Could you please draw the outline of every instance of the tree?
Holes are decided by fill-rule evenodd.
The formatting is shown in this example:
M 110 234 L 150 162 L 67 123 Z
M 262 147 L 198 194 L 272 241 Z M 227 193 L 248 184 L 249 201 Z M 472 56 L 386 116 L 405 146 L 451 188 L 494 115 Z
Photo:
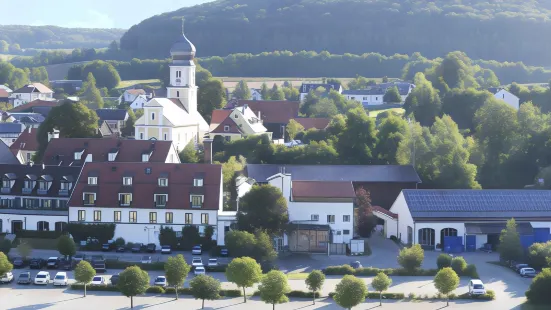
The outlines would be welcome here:
M 22 242 L 17 246 L 17 250 L 20 256 L 25 260 L 32 254 L 32 247 L 26 242 Z
M 280 90 L 282 90 L 285 96 L 285 99 L 291 101 L 299 101 L 300 99 L 300 93 L 298 89 L 293 87 L 284 87 Z
M 43 67 L 37 67 L 31 68 L 30 79 L 33 82 L 37 82 L 41 83 L 45 85 L 49 85 L 49 81 L 48 72 L 47 72 L 45 67 L 41 66 Z
M 243 289 L 244 302 L 247 302 L 245 289 L 252 286 L 260 281 L 262 274 L 262 270 L 260 265 L 253 259 L 249 257 L 242 257 L 240 258 L 234 258 L 228 265 L 225 273 L 227 280 L 235 284 L 239 287 L 242 287 Z
M 467 88 L 471 87 L 476 88 L 480 87 L 475 78 L 475 73 L 481 68 L 473 66 L 471 59 L 463 52 L 456 51 L 448 53 L 444 59 L 440 62 L 437 62 L 431 69 L 427 70 L 427 77 L 435 86 L 439 91 L 443 94 L 454 88 Z
M 474 123 L 476 111 L 481 108 L 484 104 L 498 100 L 489 92 L 484 90 L 480 91 L 472 88 L 466 89 L 453 89 L 444 96 L 442 103 L 442 112 L 450 116 L 458 125 L 462 129 L 470 129 L 473 133 L 475 130 L 475 123 Z
M 285 100 L 285 96 L 284 92 L 280 89 L 276 83 L 275 82 L 271 90 L 270 91 L 270 99 L 273 100 Z
M 377 144 L 376 148 L 377 158 L 381 160 L 386 164 L 397 164 L 397 159 L 396 157 L 399 146 L 402 140 L 404 140 L 408 132 L 409 128 L 407 121 L 401 117 L 393 114 L 389 114 L 384 118 L 381 121 L 376 134 Z M 381 112 L 378 116 L 382 114 Z
M 237 199 L 238 197 L 236 184 L 236 180 L 240 173 L 244 168 L 246 161 L 244 157 L 240 156 L 237 158 L 234 156 L 230 156 L 226 162 L 222 163 L 223 185 L 223 190 L 225 194 L 224 209 L 237 211 Z M 229 200 L 227 197 L 227 193 L 229 193 Z
M 249 100 L 251 97 L 251 93 L 249 88 L 247 84 L 244 80 L 240 80 L 242 81 L 239 81 L 235 88 L 233 92 L 233 97 L 237 99 Z
M 458 274 L 462 274 L 465 270 L 467 268 L 467 264 L 464 258 L 459 256 L 453 258 L 451 264 L 451 268 Z
M 191 268 L 186 262 L 183 255 L 179 254 L 176 256 L 168 257 L 167 261 L 164 266 L 166 279 L 169 286 L 174 286 L 176 294 L 176 299 L 178 299 L 178 289 L 183 285 L 186 278 Z
M 126 242 L 124 238 L 120 237 L 118 237 L 114 242 L 115 245 L 118 246 L 125 246 Z
M 96 80 L 91 72 L 89 72 L 87 78 L 78 94 L 86 104 L 88 106 L 96 108 L 103 108 L 104 102 L 100 90 L 96 86 Z
M 246 194 L 240 199 L 239 208 L 237 215 L 237 219 L 238 227 L 242 230 L 253 232 L 257 229 L 265 230 L 269 234 L 273 234 L 280 233 L 288 222 L 287 202 L 282 193 L 278 188 L 270 185 L 255 186 Z
M 173 249 L 177 247 L 178 243 L 178 239 L 175 232 L 172 227 L 168 226 L 166 227 L 161 227 L 159 234 L 159 242 L 161 246 L 165 245 L 169 245 Z
M 57 243 L 58 250 L 61 255 L 71 257 L 75 255 L 76 251 L 76 245 L 72 238 L 68 235 L 63 235 L 58 238 Z
M 523 250 L 522 245 L 520 240 L 520 236 L 516 228 L 516 222 L 514 218 L 507 221 L 506 229 L 501 231 L 500 238 L 500 242 L 497 249 L 499 253 L 502 260 L 509 261 L 517 261 L 522 258 L 523 254 Z
M 229 251 L 234 257 L 251 256 L 253 251 L 256 240 L 254 234 L 245 231 L 233 230 L 225 234 L 225 244 Z
M 219 292 L 221 288 L 220 281 L 217 280 L 210 276 L 204 275 L 199 275 L 190 281 L 190 289 L 193 296 L 197 299 L 202 299 L 202 309 L 204 309 L 204 303 L 205 299 L 208 300 L 215 300 L 220 298 Z
M 309 113 L 309 117 L 328 118 L 332 117 L 338 114 L 339 112 L 335 104 L 331 99 L 327 98 L 320 98 L 317 103 L 311 106 L 310 105 Z
M 381 272 L 377 274 L 377 275 L 372 281 L 371 285 L 376 291 L 380 292 L 380 305 L 382 305 L 382 293 L 388 289 L 392 283 L 392 280 L 385 274 Z
M 117 287 L 124 296 L 130 297 L 131 301 L 131 308 L 133 308 L 133 297 L 145 293 L 149 286 L 150 280 L 148 273 L 137 266 L 130 266 L 120 273 L 119 282 L 117 283 Z
M 4 40 L 0 40 L 0 53 L 4 53 L 4 54 L 8 53 L 9 49 L 9 43 Z
M 449 306 L 449 294 L 457 288 L 459 284 L 459 277 L 453 269 L 449 267 L 445 267 L 439 271 L 436 275 L 434 279 L 434 284 L 437 290 L 442 294 L 447 295 L 447 306 Z
M 403 248 L 400 252 L 398 256 L 398 263 L 405 269 L 410 272 L 412 272 L 421 267 L 421 265 L 424 259 L 424 251 L 418 243 L 409 248 Z
M 225 89 L 222 82 L 218 79 L 211 78 L 205 82 L 199 85 L 198 96 L 198 110 L 200 114 L 204 117 L 207 122 L 210 122 L 213 110 L 219 109 L 223 108 L 226 104 L 226 96 Z
M 442 269 L 446 267 L 451 267 L 452 265 L 452 258 L 450 255 L 446 254 L 440 254 L 437 259 L 437 265 L 438 269 Z
M 260 292 L 260 296 L 261 300 L 267 303 L 271 303 L 274 310 L 275 310 L 275 304 L 283 303 L 288 302 L 288 297 L 285 295 L 290 292 L 290 288 L 288 284 L 287 278 L 285 274 L 278 270 L 272 270 L 262 277 L 261 283 L 258 288 Z
M 120 83 L 121 79 L 119 74 L 112 64 L 101 60 L 97 60 L 87 64 L 82 68 L 82 79 L 89 76 L 89 73 L 92 73 L 97 80 L 97 87 L 100 88 L 106 87 L 107 89 L 111 89 L 116 87 Z
M 2 252 L 0 252 L 0 275 L 3 275 L 9 272 L 13 269 L 13 265 L 10 262 L 7 256 L 7 255 Z
M 87 285 L 91 282 L 93 278 L 96 274 L 95 270 L 88 261 L 82 260 L 76 265 L 74 272 L 75 279 L 77 283 L 80 283 L 84 285 L 84 297 L 86 297 L 86 289 Z
M 261 87 L 260 93 L 261 93 L 262 100 L 271 100 L 270 93 L 270 91 L 266 83 L 264 82 Z
M 345 275 L 339 283 L 337 284 L 333 298 L 338 305 L 344 308 L 349 309 L 363 302 L 367 296 L 368 290 L 366 285 L 363 280 L 351 275 Z
M 551 294 L 549 293 L 549 289 L 551 286 L 551 268 L 544 268 L 532 281 L 529 288 L 525 294 L 529 302 L 533 304 L 547 305 L 551 304 Z
M 334 139 L 335 148 L 343 164 L 369 164 L 373 162 L 375 148 L 377 144 L 375 121 L 366 114 L 365 109 L 358 107 L 347 111 L 345 118 L 334 118 L 332 122 L 327 129 L 331 134 L 331 139 Z
M 304 132 L 304 127 L 299 123 L 293 119 L 291 119 L 286 127 L 286 131 L 288 135 L 290 140 L 294 140 L 296 136 L 299 132 Z
M 402 102 L 402 97 L 401 97 L 398 89 L 397 86 L 392 86 L 387 89 L 383 97 L 383 102 L 388 103 L 398 103 Z
M 13 43 L 9 45 L 9 52 L 12 54 L 16 54 L 16 55 L 21 53 L 21 48 L 19 44 L 17 43 Z
M 528 249 L 528 258 L 530 266 L 536 269 L 541 269 L 549 265 L 547 261 L 549 259 L 551 259 L 551 241 L 544 243 L 535 243 L 531 245 Z
M 0 242 L 0 252 L 1 252 L 6 255 L 8 255 L 11 250 L 12 246 L 12 242 L 8 239 L 5 239 Z
M 19 68 L 15 68 L 11 73 L 10 78 L 8 82 L 9 85 L 15 90 L 22 87 L 27 84 L 28 84 L 29 80 L 29 78 L 28 73 L 24 70 Z
M 359 187 L 356 191 L 356 196 L 355 203 L 357 207 L 356 211 L 357 213 L 357 226 L 358 234 L 362 237 L 370 237 L 372 232 L 376 225 L 376 219 L 373 214 L 373 211 L 371 203 L 370 192 L 363 187 Z
M 98 117 L 95 111 L 89 109 L 81 103 L 73 103 L 69 101 L 66 101 L 58 106 L 52 108 L 45 120 L 40 126 L 37 133 L 37 139 L 39 143 L 39 149 L 37 153 L 37 158 L 41 159 L 48 143 L 48 133 L 51 133 L 55 129 L 60 130 L 60 137 L 69 138 L 88 138 L 96 136 L 98 125 Z
M 313 299 L 313 303 L 315 306 L 316 294 L 319 290 L 320 291 L 323 286 L 325 279 L 325 275 L 319 270 L 312 270 L 308 275 L 305 281 L 307 287 L 311 292 L 312 290 Z
M 182 163 L 197 163 L 201 160 L 200 159 L 198 152 L 195 147 L 195 144 L 193 140 L 190 140 L 186 146 L 184 148 L 179 154 L 180 159 Z
M 415 87 L 408 96 L 404 104 L 404 108 L 406 112 L 406 115 L 413 114 L 416 120 L 420 122 L 424 126 L 430 126 L 434 121 L 436 116 L 439 116 L 441 111 L 441 101 L 437 91 L 433 86 L 431 82 L 427 80 L 423 73 L 416 73 L 414 80 Z
M 121 129 L 121 134 L 126 137 L 130 137 L 134 136 L 135 127 L 135 123 L 137 119 L 137 118 L 134 112 L 131 108 L 128 108 L 127 111 L 128 115 L 128 119 L 126 120 L 125 127 Z

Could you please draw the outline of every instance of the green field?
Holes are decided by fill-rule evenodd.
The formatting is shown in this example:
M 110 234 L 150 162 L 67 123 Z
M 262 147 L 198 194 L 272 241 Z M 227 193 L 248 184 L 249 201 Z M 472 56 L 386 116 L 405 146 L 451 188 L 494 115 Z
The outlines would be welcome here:
M 384 109 L 373 111 L 368 111 L 368 115 L 371 117 L 375 118 L 381 113 L 387 111 L 391 112 L 395 112 L 402 115 L 406 112 L 405 111 L 403 108 L 387 108 L 389 109 Z
M 146 84 L 154 88 L 160 88 L 161 84 L 159 79 L 150 79 L 148 80 L 131 80 L 121 81 L 117 87 L 115 88 L 119 89 L 122 89 L 131 88 L 136 85 L 142 85 Z
M 264 81 L 270 87 L 272 87 L 274 83 L 280 86 L 286 81 L 291 82 L 294 87 L 299 87 L 303 83 L 322 83 L 322 77 L 312 78 L 290 77 L 286 78 L 278 77 L 215 77 L 222 80 L 224 86 L 230 90 L 230 91 L 234 89 L 237 83 L 242 80 L 246 81 L 249 88 L 255 88 L 260 89 Z M 355 78 L 335 78 L 342 82 L 346 86 L 350 80 L 352 80 Z M 382 78 L 368 78 L 380 83 L 382 82 Z M 395 80 L 394 78 L 390 78 L 390 80 Z
M 17 56 L 17 55 L 1 54 L 0 55 L 0 60 L 4 61 L 8 61 Z

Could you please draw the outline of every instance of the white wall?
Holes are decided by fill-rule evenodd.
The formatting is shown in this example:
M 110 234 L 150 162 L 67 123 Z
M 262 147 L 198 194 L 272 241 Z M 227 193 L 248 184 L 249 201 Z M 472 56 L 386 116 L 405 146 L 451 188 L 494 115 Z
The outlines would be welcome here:
M 389 210 L 391 212 L 398 214 L 398 228 L 392 227 L 395 225 L 386 225 L 387 230 L 386 237 L 389 238 L 393 235 L 400 239 L 404 243 L 408 243 L 407 236 L 407 227 L 410 226 L 413 230 L 414 224 L 413 219 L 409 210 L 403 194 L 403 192 L 401 192 Z M 414 232 L 413 240 L 416 240 L 415 231 Z
M 384 94 L 380 95 L 365 95 L 351 94 L 347 94 L 346 97 L 349 100 L 354 100 L 365 105 L 381 105 L 384 103 L 383 100 Z
M 442 243 L 441 236 L 441 230 L 447 228 L 453 228 L 457 229 L 457 237 L 463 237 L 463 244 L 465 244 L 465 227 L 464 223 L 450 222 L 452 223 L 418 223 L 418 221 L 415 225 L 414 236 L 414 240 L 417 245 L 418 241 L 418 233 L 420 229 L 425 228 L 431 228 L 435 230 L 435 245 Z
M 530 222 L 531 226 L 534 228 L 550 228 L 551 230 L 551 222 Z
M 488 235 L 475 235 L 476 237 L 476 249 L 482 248 L 484 244 L 488 242 Z M 466 242 L 464 239 L 464 244 L 466 244 Z
M 516 110 L 519 110 L 520 100 L 518 97 L 502 88 L 501 90 L 494 95 L 496 99 L 502 100 L 503 101 Z
M 192 126 L 182 127 L 177 127 L 172 129 L 171 137 L 169 137 L 169 140 L 172 140 L 176 148 L 181 152 L 190 141 L 195 141 L 199 142 L 199 130 L 197 124 Z
M 144 105 L 147 104 L 148 100 L 148 99 L 143 96 L 138 96 L 132 103 L 130 106 L 131 109 L 135 110 L 139 109 L 143 109 Z
M 45 221 L 49 222 L 50 231 L 55 231 L 55 222 L 62 222 L 67 223 L 68 219 L 67 215 L 65 216 L 33 215 L 27 215 L 5 214 L 0 214 L 0 218 L 2 221 L 2 232 L 11 233 L 11 221 L 23 221 L 23 229 L 30 230 L 37 230 L 37 223 L 40 221 Z

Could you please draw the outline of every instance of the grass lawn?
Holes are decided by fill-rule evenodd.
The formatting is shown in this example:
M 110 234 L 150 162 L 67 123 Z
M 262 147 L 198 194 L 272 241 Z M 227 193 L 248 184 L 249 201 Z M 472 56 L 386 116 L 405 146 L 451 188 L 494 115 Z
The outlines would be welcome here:
M 290 280 L 304 280 L 308 277 L 309 273 L 305 273 L 303 272 L 301 273 L 289 273 L 287 274 L 287 278 Z
M 158 86 L 160 87 L 160 80 L 158 79 L 151 79 L 147 80 L 129 80 L 121 81 L 117 87 L 115 88 L 119 89 L 123 89 L 131 87 L 135 85 L 142 84 L 147 84 L 153 87 Z
M 390 108 L 388 109 L 384 109 L 373 111 L 368 111 L 369 116 L 375 118 L 376 118 L 378 114 L 386 111 L 390 111 L 398 113 L 403 115 L 405 112 L 406 111 L 402 108 Z
M 292 83 L 294 87 L 299 87 L 303 82 L 308 83 L 322 83 L 322 77 L 303 78 L 301 77 L 234 77 L 215 77 L 222 80 L 224 86 L 229 89 L 233 90 L 238 82 L 242 80 L 246 81 L 250 88 L 261 88 L 261 86 L 264 82 L 271 88 L 275 82 L 280 87 L 286 80 Z M 355 78 L 335 78 L 342 82 L 345 85 Z M 367 78 L 374 80 L 378 83 L 382 83 L 382 78 Z M 390 78 L 390 80 L 394 80 L 394 78 Z

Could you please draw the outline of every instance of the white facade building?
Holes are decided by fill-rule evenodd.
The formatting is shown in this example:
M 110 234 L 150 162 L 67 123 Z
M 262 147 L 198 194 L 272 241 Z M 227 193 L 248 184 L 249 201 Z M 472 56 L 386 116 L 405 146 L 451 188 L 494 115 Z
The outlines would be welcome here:
M 250 88 L 251 93 L 251 97 L 250 100 L 263 100 L 262 95 L 259 89 Z
M 503 101 L 516 110 L 519 110 L 520 104 L 520 100 L 517 96 L 502 88 L 490 88 L 489 91 L 493 94 L 495 98 Z
M 25 86 L 21 88 L 16 90 L 9 96 L 10 102 L 12 102 L 14 107 L 20 106 L 35 100 L 53 101 L 54 100 L 53 96 L 54 92 L 50 89 L 44 85 L 40 83 L 32 83 Z
M 145 95 L 140 95 L 135 98 L 130 105 L 130 107 L 132 110 L 143 109 L 149 100 L 149 98 Z

